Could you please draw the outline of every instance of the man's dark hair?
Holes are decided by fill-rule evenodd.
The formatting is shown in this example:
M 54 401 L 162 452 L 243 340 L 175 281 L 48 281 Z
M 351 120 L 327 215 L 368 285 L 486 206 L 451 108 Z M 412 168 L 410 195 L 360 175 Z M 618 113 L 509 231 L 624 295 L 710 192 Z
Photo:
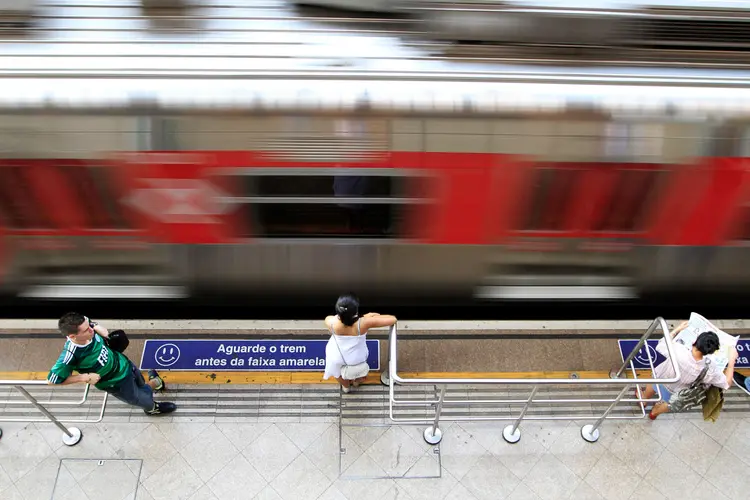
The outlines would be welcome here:
M 707 331 L 699 334 L 693 346 L 704 355 L 709 355 L 715 352 L 719 349 L 720 344 L 718 336 L 715 332 Z
M 86 320 L 85 316 L 79 313 L 73 312 L 69 312 L 64 315 L 59 319 L 58 323 L 58 327 L 61 333 L 65 336 L 77 333 L 79 326 Z

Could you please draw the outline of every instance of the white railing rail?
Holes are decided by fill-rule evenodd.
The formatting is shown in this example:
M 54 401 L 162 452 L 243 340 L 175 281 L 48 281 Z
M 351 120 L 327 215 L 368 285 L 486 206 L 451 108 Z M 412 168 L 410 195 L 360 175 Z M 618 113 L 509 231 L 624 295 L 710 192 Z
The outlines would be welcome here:
M 518 415 L 450 417 L 451 421 L 478 421 L 513 420 L 511 424 L 504 428 L 503 435 L 507 442 L 516 444 L 520 439 L 520 425 L 523 420 L 594 420 L 593 424 L 584 425 L 581 430 L 582 438 L 589 442 L 596 442 L 599 437 L 599 426 L 607 419 L 637 419 L 646 417 L 643 403 L 656 403 L 662 398 L 659 390 L 653 399 L 643 399 L 640 388 L 637 384 L 670 384 L 680 380 L 680 372 L 673 355 L 673 342 L 665 320 L 660 317 L 654 320 L 619 369 L 610 371 L 610 378 L 581 379 L 577 378 L 562 379 L 548 378 L 541 379 L 527 378 L 402 378 L 398 372 L 398 334 L 397 325 L 392 326 L 389 333 L 389 355 L 388 370 L 381 378 L 389 387 L 389 411 L 391 421 L 411 424 L 422 423 L 432 424 L 423 432 L 424 440 L 431 444 L 438 444 L 442 438 L 439 424 L 445 404 L 470 409 L 474 404 L 524 405 Z M 651 369 L 651 378 L 639 378 L 632 360 L 651 336 L 659 329 L 663 335 L 668 354 L 668 362 L 672 364 L 675 376 L 671 378 L 657 379 L 654 374 L 654 363 L 649 349 L 645 349 Z M 531 386 L 530 395 L 524 399 L 446 399 L 446 393 L 448 385 L 460 385 Z M 571 386 L 583 389 L 606 385 L 622 386 L 615 398 L 542 399 L 535 398 L 540 386 Z M 588 405 L 592 403 L 610 403 L 602 414 L 588 417 L 579 414 L 561 415 L 543 415 L 525 416 L 532 406 L 561 404 Z M 397 399 L 395 393 L 395 385 L 434 385 L 438 396 L 433 399 Z M 412 407 L 435 407 L 434 418 L 400 418 L 395 415 L 394 410 L 397 406 Z M 611 411 L 621 402 L 640 403 L 640 414 L 632 416 L 610 416 Z M 638 399 L 627 399 L 623 396 L 635 384 Z M 620 378 L 629 365 L 633 378 Z
M 75 446 L 82 439 L 82 431 L 77 427 L 68 427 L 62 423 L 97 423 L 102 422 L 107 403 L 108 395 L 105 391 L 100 410 L 97 418 L 92 420 L 88 419 L 75 419 L 63 420 L 56 418 L 45 406 L 81 406 L 87 401 L 90 389 L 89 383 L 85 387 L 81 399 L 73 401 L 66 400 L 45 402 L 43 406 L 35 397 L 26 390 L 25 386 L 47 386 L 47 380 L 35 380 L 9 379 L 0 381 L 0 387 L 10 386 L 20 393 L 27 401 L 5 401 L 9 405 L 21 405 L 29 403 L 42 413 L 46 418 L 9 417 L 0 416 L 0 422 L 43 422 L 50 421 L 58 427 L 63 433 L 62 440 L 66 446 Z M 0 429 L 0 437 L 3 433 Z

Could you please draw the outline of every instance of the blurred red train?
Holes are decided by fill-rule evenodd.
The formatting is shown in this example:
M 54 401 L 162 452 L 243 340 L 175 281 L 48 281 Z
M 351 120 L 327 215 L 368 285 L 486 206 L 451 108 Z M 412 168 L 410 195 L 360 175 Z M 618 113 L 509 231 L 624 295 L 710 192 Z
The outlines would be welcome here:
M 206 106 L 50 109 L 0 110 L 5 156 L 0 163 L 0 289 L 5 295 L 44 299 L 73 298 L 144 298 L 181 299 L 203 296 L 280 296 L 329 297 L 347 289 L 390 300 L 445 298 L 484 300 L 623 299 L 693 290 L 744 294 L 750 281 L 750 188 L 746 150 L 748 123 L 720 106 L 709 121 L 705 112 L 675 114 L 676 101 L 668 101 L 669 112 L 616 115 L 611 109 L 571 106 L 502 109 L 470 105 L 397 109 L 372 105 L 357 109 L 298 107 L 244 110 Z

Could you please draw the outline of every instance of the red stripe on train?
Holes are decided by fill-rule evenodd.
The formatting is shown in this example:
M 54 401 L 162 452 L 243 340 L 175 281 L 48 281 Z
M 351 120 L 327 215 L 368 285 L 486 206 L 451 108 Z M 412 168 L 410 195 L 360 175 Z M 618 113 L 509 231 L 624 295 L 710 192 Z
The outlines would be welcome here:
M 347 163 L 280 161 L 274 152 L 232 151 L 164 151 L 118 154 L 106 162 L 98 160 L 5 160 L 0 163 L 2 208 L 15 213 L 15 222 L 3 221 L 2 236 L 101 236 L 100 248 L 119 246 L 110 239 L 128 235 L 147 242 L 201 244 L 245 242 L 244 236 L 257 234 L 241 210 L 220 200 L 242 196 L 241 188 L 230 177 L 217 175 L 219 169 L 256 168 L 359 168 L 412 169 L 431 173 L 434 181 L 409 181 L 406 196 L 434 198 L 437 202 L 412 208 L 399 236 L 430 244 L 504 244 L 526 249 L 555 250 L 554 240 L 586 239 L 579 249 L 590 251 L 621 251 L 635 244 L 670 245 L 716 245 L 725 243 L 745 219 L 740 207 L 750 201 L 747 158 L 708 158 L 695 165 L 588 163 L 546 163 L 498 154 L 390 152 Z M 110 201 L 111 211 L 96 211 Z

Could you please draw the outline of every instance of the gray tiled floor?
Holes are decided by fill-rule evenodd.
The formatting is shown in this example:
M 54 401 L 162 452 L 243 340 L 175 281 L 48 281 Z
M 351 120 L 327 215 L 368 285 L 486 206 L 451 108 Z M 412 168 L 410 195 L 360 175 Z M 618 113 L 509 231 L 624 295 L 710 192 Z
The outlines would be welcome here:
M 110 484 L 102 470 L 92 474 L 91 463 L 80 459 L 115 460 L 105 463 L 121 477 L 140 483 L 134 500 L 275 500 L 458 499 L 462 500 L 581 499 L 746 499 L 750 490 L 750 419 L 726 413 L 715 424 L 705 423 L 696 416 L 662 416 L 656 421 L 606 421 L 598 444 L 585 443 L 580 436 L 581 422 L 529 422 L 522 424 L 522 439 L 516 446 L 505 443 L 500 435 L 505 422 L 444 423 L 439 454 L 421 439 L 422 426 L 351 426 L 302 416 L 293 422 L 259 422 L 257 418 L 224 420 L 193 418 L 163 420 L 153 418 L 140 422 L 105 419 L 101 424 L 81 426 L 85 437 L 76 447 L 63 447 L 58 429 L 47 423 L 1 423 L 4 433 L 0 445 L 0 500 L 50 500 L 57 481 L 53 499 L 98 500 L 108 490 L 106 498 L 133 499 L 126 485 Z

